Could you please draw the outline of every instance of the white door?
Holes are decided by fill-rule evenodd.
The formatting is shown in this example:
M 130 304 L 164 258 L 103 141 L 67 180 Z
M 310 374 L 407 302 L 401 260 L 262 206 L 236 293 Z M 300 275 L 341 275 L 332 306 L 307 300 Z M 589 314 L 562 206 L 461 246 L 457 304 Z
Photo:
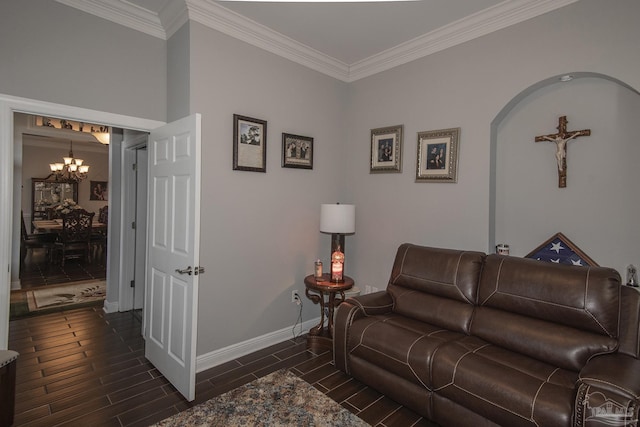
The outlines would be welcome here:
M 145 289 L 144 318 L 145 356 L 190 402 L 195 399 L 195 386 L 199 253 L 200 206 L 200 115 L 196 114 L 161 127 L 151 132 L 148 147 L 148 191 L 147 283 Z

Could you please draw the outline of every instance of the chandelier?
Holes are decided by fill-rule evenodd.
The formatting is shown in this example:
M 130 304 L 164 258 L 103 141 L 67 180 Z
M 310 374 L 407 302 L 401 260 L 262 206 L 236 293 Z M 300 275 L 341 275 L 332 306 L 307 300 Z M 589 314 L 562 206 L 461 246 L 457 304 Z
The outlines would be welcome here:
M 57 180 L 80 181 L 86 178 L 88 173 L 89 167 L 88 165 L 84 164 L 82 159 L 74 158 L 72 148 L 72 141 L 70 141 L 70 148 L 68 157 L 63 157 L 63 163 L 53 163 L 49 164 L 51 171 L 49 177 L 53 177 Z

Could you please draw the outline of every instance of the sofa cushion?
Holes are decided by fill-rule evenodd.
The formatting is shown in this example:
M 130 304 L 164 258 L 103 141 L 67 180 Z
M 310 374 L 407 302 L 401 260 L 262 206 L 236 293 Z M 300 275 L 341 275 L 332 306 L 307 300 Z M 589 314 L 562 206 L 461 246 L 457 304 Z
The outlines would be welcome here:
M 570 426 L 574 394 L 574 387 L 578 374 L 496 346 L 476 337 L 466 337 L 442 345 L 433 357 L 432 372 L 434 392 L 462 405 L 480 415 L 498 424 L 508 426 Z
M 347 349 L 349 356 L 359 358 L 416 384 L 431 389 L 431 367 L 432 357 L 440 345 L 446 342 L 464 337 L 464 335 L 446 330 L 429 324 L 411 319 L 395 314 L 378 316 L 369 316 L 355 320 L 350 328 Z
M 468 333 L 470 321 L 476 297 L 479 277 L 482 269 L 484 254 L 480 252 L 464 251 L 426 247 L 403 243 L 398 249 L 387 291 L 391 294 L 394 302 L 393 312 L 458 332 Z
M 479 287 L 478 306 L 491 307 L 580 329 L 615 338 L 618 336 L 618 320 L 620 308 L 620 276 L 614 269 L 602 267 L 576 267 L 550 263 L 540 264 L 540 261 L 522 258 L 489 255 L 486 260 Z
M 491 255 L 486 258 L 486 263 L 480 280 L 478 302 L 471 327 L 471 334 L 496 345 L 548 362 L 565 369 L 580 370 L 589 359 L 596 354 L 614 352 L 617 346 L 620 282 L 619 274 L 612 269 L 599 267 L 572 267 L 519 258 Z

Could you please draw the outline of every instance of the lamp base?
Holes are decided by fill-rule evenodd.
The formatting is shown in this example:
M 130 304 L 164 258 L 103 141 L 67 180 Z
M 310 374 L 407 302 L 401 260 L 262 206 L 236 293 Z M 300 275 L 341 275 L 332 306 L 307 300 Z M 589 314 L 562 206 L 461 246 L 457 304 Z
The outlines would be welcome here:
M 337 250 L 339 245 L 339 247 L 341 252 L 345 254 L 345 235 L 343 234 L 335 233 L 331 235 L 331 249 L 329 258 L 331 261 L 331 257 L 333 253 Z

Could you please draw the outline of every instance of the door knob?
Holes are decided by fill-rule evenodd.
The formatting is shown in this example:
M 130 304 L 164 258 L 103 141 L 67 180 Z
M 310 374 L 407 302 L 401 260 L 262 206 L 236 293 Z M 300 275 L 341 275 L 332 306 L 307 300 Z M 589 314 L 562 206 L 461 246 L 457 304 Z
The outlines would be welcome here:
M 185 269 L 176 269 L 175 271 L 180 274 L 185 274 L 192 275 L 193 271 L 191 266 L 189 266 Z

